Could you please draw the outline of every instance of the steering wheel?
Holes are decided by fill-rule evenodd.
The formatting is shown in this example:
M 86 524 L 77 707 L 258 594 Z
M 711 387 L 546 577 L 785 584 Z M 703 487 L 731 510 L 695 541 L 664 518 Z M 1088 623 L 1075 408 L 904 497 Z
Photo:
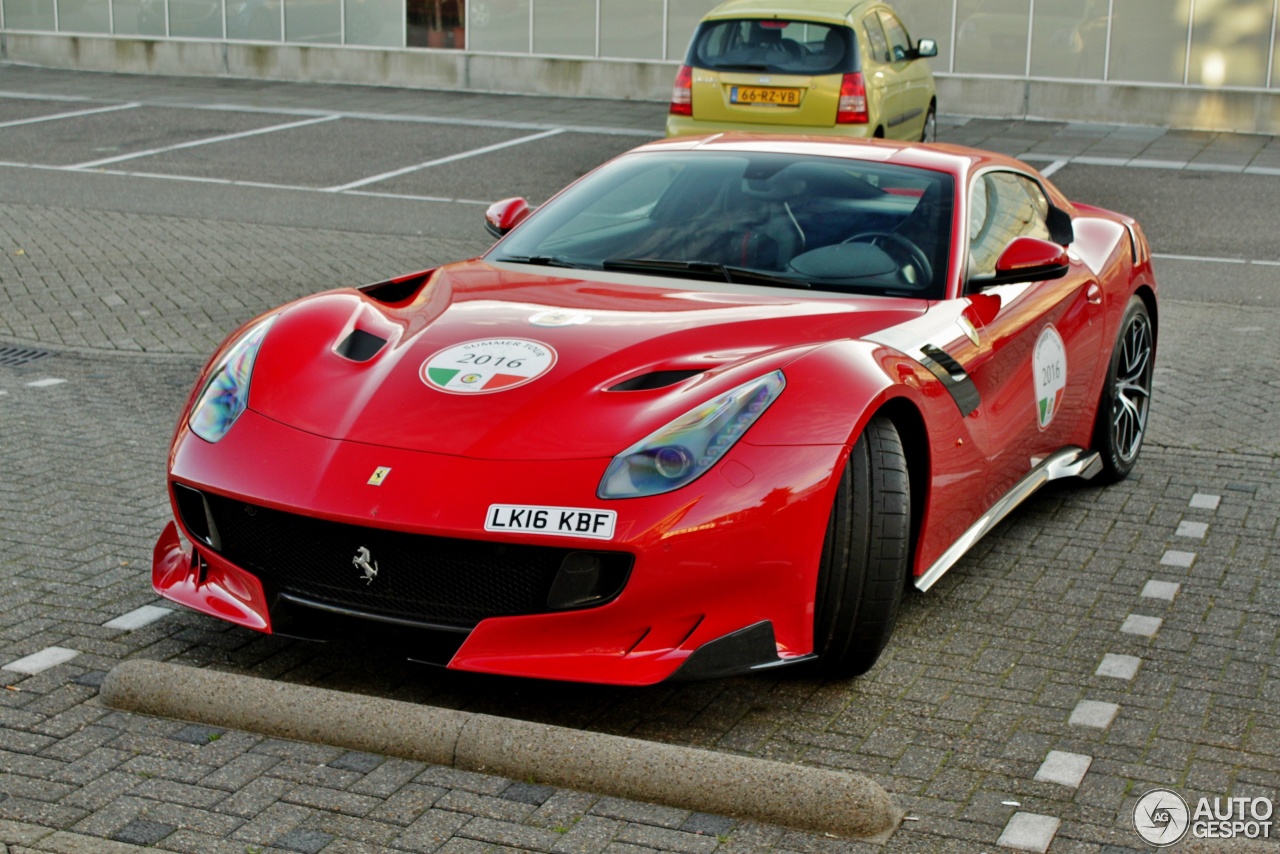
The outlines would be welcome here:
M 933 270 L 927 256 L 917 244 L 897 233 L 881 231 L 869 231 L 857 234 L 845 239 L 842 243 L 864 242 L 877 246 L 893 257 L 893 253 L 889 253 L 889 246 L 895 246 L 904 252 L 909 257 L 906 263 L 894 258 L 900 265 L 900 274 L 910 284 L 923 286 L 929 284 L 933 278 Z M 919 276 L 919 281 L 913 280 L 907 271 L 913 264 Z

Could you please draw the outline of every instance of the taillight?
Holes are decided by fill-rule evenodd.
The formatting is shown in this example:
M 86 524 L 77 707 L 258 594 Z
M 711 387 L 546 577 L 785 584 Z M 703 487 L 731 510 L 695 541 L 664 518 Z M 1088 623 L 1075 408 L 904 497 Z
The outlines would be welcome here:
M 674 82 L 669 110 L 670 114 L 682 116 L 692 116 L 692 68 L 687 65 L 683 65 L 679 68 Z
M 863 75 L 859 72 L 844 74 L 842 81 L 836 120 L 837 124 L 866 124 L 869 120 L 866 92 Z

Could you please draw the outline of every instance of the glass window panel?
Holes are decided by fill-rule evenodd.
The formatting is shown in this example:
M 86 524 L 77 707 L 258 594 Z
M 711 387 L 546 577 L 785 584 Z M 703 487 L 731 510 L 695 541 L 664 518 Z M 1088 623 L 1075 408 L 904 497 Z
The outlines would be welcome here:
M 530 7 L 529 0 L 470 0 L 468 13 L 469 45 L 470 50 L 528 53 L 530 45 L 529 22 Z
M 341 43 L 341 11 L 340 0 L 284 0 L 285 12 L 285 41 L 292 42 L 327 43 Z
M 1013 173 L 993 172 L 982 177 L 974 185 L 970 199 L 970 274 L 987 275 L 994 273 L 997 260 L 1011 241 L 1018 236 L 1029 236 L 1045 239 L 1049 236 L 1046 220 L 1048 204 L 1040 187 L 1032 181 Z
M 1038 77 L 1101 80 L 1104 73 L 1109 6 L 1109 0 L 1036 0 L 1032 29 L 1031 74 Z
M 93 33 L 110 33 L 110 25 L 108 4 L 102 0 L 59 0 L 59 29 L 64 32 Z
M 596 0 L 535 0 L 533 11 L 533 53 L 544 55 L 595 56 L 596 16 Z
M 1272 52 L 1273 56 L 1271 74 L 1271 87 L 1280 89 L 1280 17 L 1278 17 L 1274 24 L 1275 28 L 1273 35 L 1273 45 Z
M 55 31 L 55 17 L 54 0 L 3 0 L 4 22 L 6 29 L 18 30 Z
M 927 61 L 934 72 L 944 72 L 950 70 L 951 50 L 952 3 L 935 0 L 898 0 L 892 4 L 916 44 L 922 38 L 931 38 L 937 42 L 938 56 Z
M 164 36 L 166 32 L 165 27 L 163 0 L 113 0 L 113 22 L 115 34 L 128 35 Z
M 393 47 L 399 47 L 402 43 L 402 9 L 401 0 L 347 0 L 345 7 L 345 39 L 347 44 Z M 455 14 L 449 35 L 457 37 L 453 31 L 460 35 L 461 26 Z
M 957 30 L 955 52 L 955 71 L 961 73 L 1000 74 L 1021 76 L 1025 74 L 1026 67 L 1030 11 L 1030 0 L 957 0 Z
M 222 23 L 222 0 L 169 0 L 169 31 L 171 36 L 182 37 L 221 39 L 223 34 Z
M 862 26 L 868 42 L 869 52 L 876 62 L 885 63 L 890 62 L 890 55 L 887 37 L 886 37 L 879 17 L 873 13 L 863 17 Z
M 705 14 L 719 4 L 719 0 L 667 0 L 667 59 L 681 61 L 685 58 L 691 38 L 698 23 Z
M 1273 21 L 1273 0 L 1197 0 L 1195 5 L 1188 82 L 1213 87 L 1227 86 L 1262 87 L 1266 85 L 1268 52 Z
M 609 57 L 651 59 L 662 59 L 663 37 L 662 28 L 663 0 L 601 0 L 600 10 L 601 24 L 601 56 Z
M 227 38 L 234 39 L 277 42 L 281 40 L 281 0 L 227 0 Z
M 1114 0 L 1108 80 L 1182 84 L 1185 64 L 1189 0 Z
M 908 52 L 912 46 L 910 38 L 901 22 L 891 13 L 881 10 L 879 16 L 884 28 L 884 32 L 888 39 L 891 57 L 894 62 L 904 61 L 907 57 Z
M 405 7 L 405 42 L 408 46 L 438 48 L 463 49 L 466 45 L 466 0 L 407 0 Z M 487 17 L 492 10 L 492 6 L 482 0 L 472 6 L 480 11 L 472 13 Z M 372 4 L 388 3 L 398 7 L 400 0 L 364 0 Z M 352 41 L 352 32 L 348 29 L 348 43 L 365 43 Z M 348 27 L 351 23 L 351 6 L 348 4 Z

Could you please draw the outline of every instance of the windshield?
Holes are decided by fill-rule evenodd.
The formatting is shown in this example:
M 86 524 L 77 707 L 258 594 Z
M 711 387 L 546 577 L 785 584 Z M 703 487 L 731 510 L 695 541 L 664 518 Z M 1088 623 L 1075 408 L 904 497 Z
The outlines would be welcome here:
M 737 70 L 787 74 L 822 75 L 858 71 L 855 44 L 851 31 L 846 26 L 834 26 L 814 22 L 773 19 L 710 20 L 701 24 L 692 41 L 686 63 L 692 67 L 728 71 Z
M 608 163 L 546 205 L 487 254 L 486 259 L 716 280 L 726 282 L 841 292 L 941 298 L 951 243 L 953 180 L 946 173 L 842 158 L 754 152 L 715 152 L 705 151 L 637 152 Z

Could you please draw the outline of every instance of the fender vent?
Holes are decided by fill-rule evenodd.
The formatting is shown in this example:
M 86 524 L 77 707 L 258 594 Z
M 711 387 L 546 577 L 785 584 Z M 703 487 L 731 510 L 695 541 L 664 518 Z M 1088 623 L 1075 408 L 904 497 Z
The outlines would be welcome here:
M 366 362 L 379 352 L 386 343 L 386 339 L 359 329 L 355 329 L 334 349 L 337 354 L 353 361 Z
M 0 366 L 15 367 L 26 365 L 52 355 L 52 352 L 35 348 L 6 345 L 0 347 Z
M 700 370 L 669 370 L 665 371 L 656 371 L 636 376 L 610 387 L 608 391 L 638 391 L 649 390 L 667 387 L 704 372 Z

